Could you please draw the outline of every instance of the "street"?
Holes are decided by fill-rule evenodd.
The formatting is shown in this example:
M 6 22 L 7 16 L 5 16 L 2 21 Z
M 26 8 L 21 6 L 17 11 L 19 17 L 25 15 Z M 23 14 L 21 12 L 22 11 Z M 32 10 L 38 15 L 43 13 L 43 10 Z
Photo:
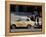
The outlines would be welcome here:
M 11 29 L 11 32 L 28 32 L 26 31 L 31 32 L 40 32 L 42 30 L 40 29 L 32 29 L 34 30 L 30 29 Z

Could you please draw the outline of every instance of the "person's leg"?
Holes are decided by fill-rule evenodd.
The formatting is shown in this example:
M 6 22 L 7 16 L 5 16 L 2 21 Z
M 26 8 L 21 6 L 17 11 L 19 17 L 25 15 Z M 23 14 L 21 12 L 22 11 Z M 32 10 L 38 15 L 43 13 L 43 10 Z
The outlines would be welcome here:
M 34 31 L 34 26 L 31 26 L 31 31 Z

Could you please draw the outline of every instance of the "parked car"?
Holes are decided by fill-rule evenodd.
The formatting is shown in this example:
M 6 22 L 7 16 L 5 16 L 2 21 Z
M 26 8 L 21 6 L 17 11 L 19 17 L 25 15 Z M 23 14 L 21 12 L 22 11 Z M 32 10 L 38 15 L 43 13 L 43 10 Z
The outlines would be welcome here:
M 30 18 L 26 17 L 28 18 L 24 17 L 26 18 L 18 18 L 18 19 L 14 21 L 14 24 L 12 20 L 12 26 L 13 24 L 17 27 L 26 27 L 31 28 L 31 26 L 34 26 L 35 22 L 36 21 L 32 21 Z

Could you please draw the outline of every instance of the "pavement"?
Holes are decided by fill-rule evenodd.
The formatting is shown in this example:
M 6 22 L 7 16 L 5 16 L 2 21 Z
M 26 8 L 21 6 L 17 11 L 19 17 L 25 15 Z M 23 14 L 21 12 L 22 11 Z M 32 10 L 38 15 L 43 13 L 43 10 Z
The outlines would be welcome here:
M 11 29 L 11 32 L 40 32 L 42 30 L 40 29 Z

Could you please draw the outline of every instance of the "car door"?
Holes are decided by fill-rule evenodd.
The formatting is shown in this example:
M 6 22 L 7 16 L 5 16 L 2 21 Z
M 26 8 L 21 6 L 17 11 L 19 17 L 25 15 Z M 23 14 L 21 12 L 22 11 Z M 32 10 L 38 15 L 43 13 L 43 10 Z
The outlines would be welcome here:
M 16 26 L 19 27 L 25 27 L 26 23 L 25 24 L 25 20 L 18 20 L 20 21 L 16 21 Z

